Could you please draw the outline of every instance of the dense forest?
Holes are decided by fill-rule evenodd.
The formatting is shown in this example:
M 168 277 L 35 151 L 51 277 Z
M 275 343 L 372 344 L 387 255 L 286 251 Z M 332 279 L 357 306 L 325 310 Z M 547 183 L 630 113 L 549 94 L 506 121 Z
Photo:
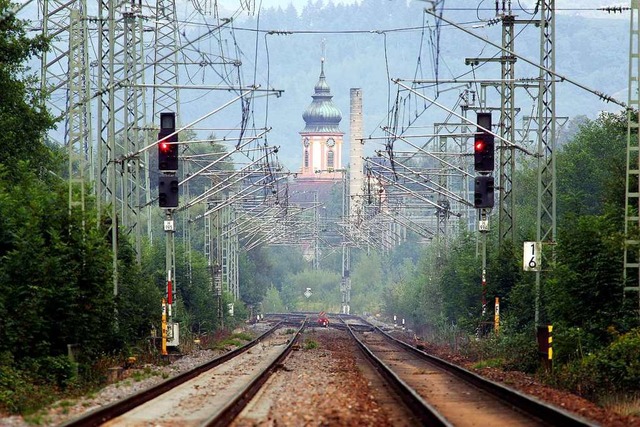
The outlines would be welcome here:
M 161 299 L 165 284 L 163 237 L 145 243 L 139 264 L 128 237 L 119 235 L 119 290 L 114 297 L 109 226 L 90 199 L 84 212 L 69 209 L 65 151 L 48 143 L 45 134 L 57 125 L 42 105 L 35 78 L 25 64 L 49 47 L 47 39 L 27 36 L 25 23 L 6 13 L 8 1 L 0 0 L 0 125 L 0 224 L 0 410 L 15 413 L 29 413 L 63 395 L 90 389 L 103 384 L 107 367 L 131 354 L 157 351 L 149 337 L 159 328 Z M 557 152 L 558 200 L 556 263 L 545 273 L 541 291 L 541 323 L 554 325 L 555 367 L 548 380 L 594 399 L 610 394 L 640 393 L 640 334 L 636 300 L 623 298 L 622 261 L 626 150 L 626 112 L 616 112 L 572 121 L 574 129 Z M 414 237 L 389 253 L 354 251 L 352 263 L 352 312 L 404 317 L 415 332 L 431 340 L 465 345 L 504 368 L 535 372 L 539 369 L 534 326 L 534 277 L 521 270 L 521 241 L 533 239 L 535 227 L 536 162 L 525 158 L 519 162 L 516 179 L 518 241 L 497 245 L 495 232 L 488 235 L 487 302 L 498 296 L 502 302 L 501 334 L 479 333 L 491 314 L 482 310 L 481 270 L 477 249 L 478 236 L 463 230 L 443 247 L 434 244 L 424 247 Z M 316 271 L 296 248 L 260 247 L 240 255 L 240 301 L 233 317 L 225 312 L 224 327 L 230 330 L 247 319 L 250 310 L 269 311 L 339 309 L 340 254 L 328 253 Z M 176 318 L 184 327 L 184 340 L 224 331 L 214 313 L 209 271 L 204 257 L 195 251 L 187 269 L 184 242 L 178 241 L 176 251 L 178 292 Z M 335 93 L 348 93 L 348 86 L 363 86 L 377 108 L 370 115 L 374 123 L 385 121 L 388 91 L 387 72 L 380 53 L 380 40 L 370 45 L 355 37 L 341 42 L 362 55 L 331 59 L 337 65 L 328 75 L 347 76 L 342 71 L 362 60 L 370 74 L 357 67 L 358 79 L 335 78 Z M 399 26 L 400 16 L 413 17 L 417 14 L 411 6 L 399 5 L 395 14 L 379 15 L 380 0 L 349 6 L 311 4 L 299 13 L 305 25 L 328 28 L 348 16 L 361 16 L 364 29 Z M 316 78 L 308 81 L 278 70 L 271 84 L 290 87 L 305 100 L 275 114 L 281 121 L 300 116 Z M 270 62 L 285 67 L 291 56 L 307 52 L 305 70 L 315 77 L 318 56 L 313 43 L 306 40 L 291 48 L 271 46 Z M 262 23 L 285 29 L 299 12 L 291 9 L 265 11 Z M 388 40 L 389 52 L 404 52 L 390 63 L 414 63 L 418 53 L 400 49 L 407 42 Z M 580 73 L 591 57 L 572 52 L 574 62 L 566 66 L 567 71 Z M 573 37 L 607 45 L 618 33 L 609 30 L 600 37 Z M 603 78 L 601 69 L 589 78 L 607 85 L 604 89 L 619 90 L 618 83 Z M 571 21 L 574 36 L 587 32 L 585 21 Z M 303 298 L 303 289 L 313 286 L 313 299 Z M 162 217 L 158 210 L 153 226 L 161 230 Z M 602 55 L 616 55 L 604 46 Z M 616 60 L 614 74 L 623 64 Z

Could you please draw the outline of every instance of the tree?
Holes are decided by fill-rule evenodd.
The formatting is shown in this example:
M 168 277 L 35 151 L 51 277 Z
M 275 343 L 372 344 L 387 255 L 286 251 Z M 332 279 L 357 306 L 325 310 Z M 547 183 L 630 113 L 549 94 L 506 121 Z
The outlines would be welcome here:
M 8 0 L 0 0 L 0 59 L 0 88 L 0 129 L 4 130 L 0 134 L 0 163 L 11 172 L 16 171 L 18 161 L 28 161 L 32 169 L 42 177 L 46 176 L 45 171 L 51 169 L 55 154 L 44 142 L 44 132 L 53 127 L 53 120 L 43 106 L 44 102 L 39 92 L 36 78 L 27 76 L 28 69 L 24 64 L 29 60 L 41 54 L 48 46 L 47 40 L 40 35 L 29 39 L 26 34 L 26 22 L 20 20 L 11 12 L 12 6 Z
M 626 153 L 626 114 L 602 113 L 596 120 L 583 122 L 574 138 L 564 146 L 557 156 L 558 196 L 558 218 L 591 214 L 602 214 L 608 202 L 621 207 L 624 202 Z
M 262 306 L 263 312 L 268 313 L 281 313 L 286 312 L 286 308 L 281 298 L 278 290 L 275 286 L 271 286 L 267 291 Z
M 282 290 L 280 294 L 283 302 L 289 311 L 306 311 L 311 310 L 318 311 L 323 310 L 329 312 L 339 312 L 341 299 L 339 288 L 340 280 L 340 276 L 336 273 L 332 271 L 320 270 L 306 270 L 290 276 L 287 283 L 283 284 Z M 312 297 L 308 298 L 304 297 L 305 289 L 311 288 Z
M 0 179 L 0 219 L 2 228 L 0 250 L 3 261 L 0 265 L 0 292 L 4 314 L 0 331 L 0 348 L 13 352 L 17 359 L 24 357 L 42 357 L 67 353 L 67 344 L 80 344 L 85 356 L 94 355 L 112 347 L 114 305 L 112 288 L 110 284 L 111 268 L 109 248 L 102 233 L 95 224 L 96 212 L 90 209 L 84 218 L 77 211 L 69 216 L 66 185 L 60 182 L 56 183 L 45 182 L 37 178 L 26 163 L 20 162 L 14 175 L 21 177 L 18 181 L 10 183 L 5 179 Z

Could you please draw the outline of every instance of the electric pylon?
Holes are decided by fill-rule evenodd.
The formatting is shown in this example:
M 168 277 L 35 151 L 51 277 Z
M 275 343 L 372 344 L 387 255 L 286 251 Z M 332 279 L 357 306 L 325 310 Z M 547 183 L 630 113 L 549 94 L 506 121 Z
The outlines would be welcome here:
M 555 0 L 540 0 L 540 67 L 538 102 L 538 152 L 539 156 L 538 171 L 537 235 L 536 240 L 549 248 L 552 255 L 547 254 L 545 258 L 547 265 L 546 270 L 550 268 L 549 263 L 553 261 L 553 245 L 556 240 L 556 170 L 555 95 L 555 19 Z M 537 270 L 536 280 L 535 323 L 540 324 L 541 272 Z
M 628 90 L 627 129 L 627 159 L 625 205 L 625 235 L 623 276 L 624 280 L 624 294 L 636 292 L 638 313 L 640 314 L 640 240 L 637 236 L 640 228 L 640 130 L 638 113 L 640 109 L 640 19 L 639 0 L 631 0 L 630 25 L 629 71 Z

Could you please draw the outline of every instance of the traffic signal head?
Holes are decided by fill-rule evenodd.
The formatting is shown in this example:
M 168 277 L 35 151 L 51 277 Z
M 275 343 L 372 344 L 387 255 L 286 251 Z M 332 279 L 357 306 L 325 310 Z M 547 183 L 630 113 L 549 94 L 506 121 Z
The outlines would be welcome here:
M 158 169 L 161 171 L 178 171 L 178 144 L 176 144 L 177 140 L 177 134 L 170 137 L 165 137 L 161 131 L 159 135 L 160 142 L 158 144 Z
M 158 169 L 161 171 L 178 171 L 178 140 L 177 135 L 172 135 L 175 131 L 175 113 L 161 113 L 160 118 L 160 131 L 158 135 Z
M 494 178 L 491 176 L 476 176 L 474 182 L 474 208 L 492 208 L 494 205 Z
M 174 208 L 178 207 L 179 203 L 179 191 L 178 184 L 179 184 L 177 176 L 160 176 L 159 179 L 158 184 L 159 206 L 165 208 Z
M 494 135 L 484 132 L 479 132 L 475 134 L 474 145 L 474 168 L 476 172 L 490 172 L 494 170 Z

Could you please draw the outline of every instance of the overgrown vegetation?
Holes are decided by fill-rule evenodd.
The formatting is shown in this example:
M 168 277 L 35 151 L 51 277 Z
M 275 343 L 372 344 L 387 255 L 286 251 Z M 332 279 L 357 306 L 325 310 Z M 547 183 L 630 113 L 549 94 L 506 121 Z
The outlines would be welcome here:
M 224 350 L 230 347 L 241 347 L 254 338 L 251 335 L 246 333 L 235 333 L 223 339 L 218 341 L 213 345 L 212 349 Z
M 557 245 L 544 251 L 555 251 L 556 265 L 547 264 L 541 280 L 539 318 L 542 325 L 553 325 L 554 370 L 544 377 L 549 381 L 595 400 L 608 396 L 636 395 L 640 390 L 639 372 L 640 341 L 638 337 L 638 321 L 634 298 L 623 299 L 622 262 L 626 150 L 626 115 L 603 113 L 595 120 L 579 119 L 576 134 L 557 150 L 558 202 Z M 477 249 L 478 235 L 463 232 L 445 249 L 436 245 L 430 245 L 412 275 L 392 288 L 383 308 L 388 316 L 395 314 L 406 316 L 419 333 L 430 339 L 446 343 L 464 352 L 481 366 L 495 366 L 532 373 L 541 372 L 534 325 L 536 292 L 534 275 L 522 271 L 520 245 L 507 240 L 498 245 L 496 231 L 487 235 L 487 284 L 484 296 L 481 284 L 481 259 Z M 537 164 L 522 157 L 514 182 L 517 204 L 517 242 L 535 240 L 535 189 Z M 493 300 L 500 297 L 501 326 L 500 335 L 493 335 Z M 488 306 L 483 309 L 483 297 Z
M 487 287 L 483 290 L 477 235 L 463 230 L 453 241 L 432 243 L 423 251 L 413 238 L 387 254 L 354 250 L 351 259 L 352 312 L 398 316 L 425 338 L 443 342 L 475 359 L 478 367 L 499 367 L 533 373 L 538 370 L 534 302 L 540 297 L 539 323 L 554 325 L 554 368 L 547 380 L 596 400 L 640 393 L 640 331 L 632 300 L 623 298 L 622 256 L 624 223 L 626 115 L 605 113 L 595 120 L 578 119 L 577 132 L 557 151 L 558 202 L 556 262 L 544 271 L 538 296 L 533 275 L 521 272 L 521 242 L 536 239 L 537 160 L 520 156 L 513 186 L 517 212 L 516 241 L 497 242 L 496 230 L 487 235 Z M 109 369 L 134 352 L 158 353 L 150 339 L 151 329 L 160 330 L 160 301 L 166 285 L 164 236 L 143 244 L 140 264 L 126 235 L 119 236 L 117 297 L 114 293 L 109 222 L 96 211 L 95 200 L 88 196 L 85 211 L 69 210 L 65 153 L 44 138 L 55 122 L 45 109 L 35 78 L 24 65 L 47 49 L 48 39 L 27 37 L 25 24 L 10 14 L 7 0 L 0 0 L 0 127 L 0 314 L 0 412 L 31 414 L 37 422 L 41 407 L 61 397 L 90 390 L 103 383 Z M 222 299 L 223 319 L 218 318 L 207 261 L 194 249 L 187 267 L 184 242 L 177 238 L 177 305 L 174 315 L 186 343 L 199 339 L 203 347 L 211 346 L 248 317 L 250 312 L 311 311 L 340 311 L 340 253 L 324 255 L 320 270 L 312 270 L 299 251 L 289 248 L 257 248 L 239 257 L 241 302 L 236 302 L 234 318 L 225 309 L 232 299 L 227 293 Z M 501 302 L 501 334 L 490 334 L 493 299 Z M 219 342 L 221 347 L 242 345 L 252 337 L 236 333 Z M 194 190 L 205 188 L 207 181 L 193 179 Z M 159 213 L 152 220 L 159 231 L 162 218 Z M 317 341 L 307 340 L 304 348 L 317 348 Z M 133 380 L 155 373 L 142 371 Z M 309 299 L 303 295 L 308 287 L 312 290 Z
M 160 331 L 161 298 L 164 294 L 166 283 L 164 237 L 157 238 L 154 246 L 144 242 L 139 263 L 128 237 L 121 233 L 118 237 L 118 273 L 117 296 L 114 291 L 110 227 L 113 221 L 98 214 L 91 188 L 86 188 L 85 209 L 70 209 L 67 152 L 46 139 L 46 132 L 54 128 L 54 120 L 44 108 L 38 80 L 24 64 L 37 60 L 49 44 L 42 36 L 27 37 L 26 23 L 15 18 L 8 1 L 0 0 L 0 124 L 3 130 L 0 137 L 0 291 L 0 412 L 30 414 L 37 421 L 41 407 L 65 396 L 73 396 L 104 384 L 109 368 L 120 365 L 134 352 L 157 355 L 157 347 L 151 339 L 152 330 Z M 179 241 L 177 245 L 177 304 L 173 319 L 181 324 L 181 338 L 190 342 L 196 337 L 211 335 L 226 328 L 232 329 L 247 319 L 248 313 L 242 302 L 235 301 L 235 315 L 231 317 L 226 308 L 234 300 L 226 293 L 220 305 L 224 308 L 222 322 L 212 308 L 218 302 L 210 290 L 210 274 L 205 258 L 194 250 L 189 270 L 186 265 L 184 245 Z M 162 230 L 160 211 L 153 220 L 157 230 Z M 71 191 L 80 192 L 76 185 Z
M 319 347 L 319 345 L 317 341 L 312 339 L 306 339 L 304 343 L 304 349 L 306 350 L 310 350 L 315 349 Z

